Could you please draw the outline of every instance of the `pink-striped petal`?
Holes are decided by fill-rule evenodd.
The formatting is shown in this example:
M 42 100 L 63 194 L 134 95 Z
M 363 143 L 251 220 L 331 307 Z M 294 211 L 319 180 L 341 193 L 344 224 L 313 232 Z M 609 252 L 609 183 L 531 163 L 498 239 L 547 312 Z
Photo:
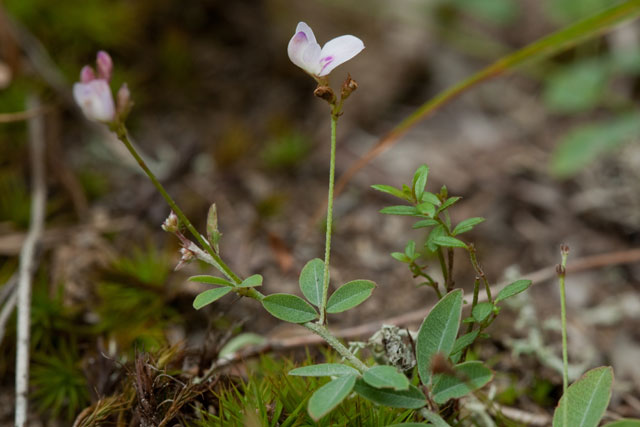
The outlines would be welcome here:
M 320 63 L 320 70 L 317 75 L 321 77 L 329 74 L 334 68 L 351 59 L 364 49 L 364 43 L 358 38 L 351 35 L 344 35 L 333 39 L 326 43 L 322 49 L 319 61 Z

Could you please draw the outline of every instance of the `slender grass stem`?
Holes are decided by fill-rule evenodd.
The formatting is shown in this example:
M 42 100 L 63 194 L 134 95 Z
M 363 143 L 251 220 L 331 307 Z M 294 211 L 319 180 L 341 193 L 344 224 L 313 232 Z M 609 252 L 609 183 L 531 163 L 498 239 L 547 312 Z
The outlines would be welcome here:
M 568 247 L 565 245 L 561 245 L 561 263 L 557 268 L 560 291 L 561 303 L 561 318 L 562 340 L 563 375 L 563 396 L 565 396 L 568 388 L 568 352 L 567 333 L 566 310 L 566 296 L 565 287 L 566 265 L 568 254 Z M 567 409 L 568 405 L 563 405 L 563 426 L 568 426 L 568 416 Z
M 335 174 L 336 133 L 337 121 L 339 116 L 336 111 L 332 111 L 331 120 L 331 142 L 330 165 L 330 170 L 328 194 L 326 227 L 325 246 L 325 254 L 323 278 L 323 290 L 319 324 L 321 325 L 325 324 L 325 316 L 330 276 L 329 272 L 332 224 L 333 198 Z

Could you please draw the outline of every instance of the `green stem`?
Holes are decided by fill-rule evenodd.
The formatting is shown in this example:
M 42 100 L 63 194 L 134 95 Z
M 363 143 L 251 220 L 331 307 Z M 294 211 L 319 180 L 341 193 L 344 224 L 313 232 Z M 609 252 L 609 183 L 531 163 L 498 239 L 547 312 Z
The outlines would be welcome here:
M 493 299 L 491 294 L 490 285 L 477 259 L 476 254 L 475 248 L 473 244 L 469 244 L 467 249 L 470 256 L 470 259 L 474 269 L 479 277 L 481 278 L 484 284 L 488 299 L 489 302 L 493 303 Z
M 345 359 L 349 361 L 357 369 L 363 374 L 369 367 L 365 364 L 352 353 L 335 337 L 331 334 L 327 328 L 322 325 L 312 322 L 308 322 L 302 325 L 321 337 Z
M 557 270 L 560 288 L 561 304 L 561 316 L 562 338 L 563 375 L 563 396 L 566 396 L 568 385 L 568 351 L 567 334 L 566 311 L 565 274 L 566 276 L 566 265 L 568 253 L 568 248 L 564 244 L 561 248 L 561 254 L 562 260 L 560 265 Z M 568 425 L 567 405 L 564 405 L 563 416 L 564 426 Z
M 323 286 L 322 303 L 320 309 L 320 325 L 325 324 L 325 315 L 329 284 L 329 276 L 330 254 L 331 243 L 332 223 L 333 199 L 335 172 L 336 135 L 336 130 L 339 113 L 336 107 L 332 110 L 331 119 L 331 142 L 330 165 L 330 170 L 328 194 L 326 227 L 325 248 L 325 254 L 323 278 Z
M 444 284 L 445 291 L 446 293 L 448 289 L 449 279 L 449 274 L 443 253 L 442 254 L 442 249 L 443 248 L 439 247 L 438 248 L 437 254 L 440 265 L 442 271 Z
M 211 257 L 215 262 L 223 274 L 230 280 L 236 284 L 240 284 L 242 281 L 226 264 L 213 249 L 210 245 L 195 228 L 165 189 L 134 148 L 129 139 L 124 124 L 120 124 L 114 130 L 118 138 L 126 147 L 163 197 L 172 210 L 197 241 Z M 246 292 L 251 294 L 256 293 L 256 295 L 247 295 L 259 300 L 262 299 L 260 294 L 252 288 Z

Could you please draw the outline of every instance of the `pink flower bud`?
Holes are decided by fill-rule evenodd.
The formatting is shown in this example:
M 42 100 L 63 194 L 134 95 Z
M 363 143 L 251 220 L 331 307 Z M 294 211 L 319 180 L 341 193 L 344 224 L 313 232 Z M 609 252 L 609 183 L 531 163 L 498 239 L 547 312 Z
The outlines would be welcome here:
M 107 81 L 108 82 L 110 81 L 112 72 L 113 64 L 112 60 L 108 53 L 104 51 L 99 51 L 97 54 L 96 64 L 97 64 L 98 77 Z
M 80 75 L 80 81 L 83 83 L 87 83 L 91 81 L 96 79 L 95 73 L 92 67 L 87 65 L 82 68 Z
M 96 79 L 85 83 L 75 83 L 73 89 L 73 95 L 76 102 L 88 119 L 101 122 L 112 122 L 115 118 L 115 107 L 110 87 L 106 80 L 102 79 Z
M 126 115 L 129 111 L 131 107 L 131 102 L 130 98 L 131 96 L 130 91 L 127 84 L 123 83 L 117 93 L 116 100 L 117 106 L 117 110 L 119 114 L 124 114 Z

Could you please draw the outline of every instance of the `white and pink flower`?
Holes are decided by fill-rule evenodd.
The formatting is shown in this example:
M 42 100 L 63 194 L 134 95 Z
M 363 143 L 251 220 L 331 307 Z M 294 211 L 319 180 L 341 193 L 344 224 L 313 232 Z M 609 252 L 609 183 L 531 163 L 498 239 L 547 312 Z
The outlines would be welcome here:
M 73 95 L 76 102 L 88 119 L 95 121 L 108 123 L 114 121 L 116 117 L 116 109 L 111 89 L 109 83 L 113 67 L 111 58 L 105 51 L 100 51 L 97 55 L 96 63 L 98 72 L 97 77 L 93 68 L 89 66 L 83 67 L 80 74 L 80 82 L 75 83 L 73 87 Z
M 322 47 L 317 43 L 312 29 L 305 22 L 300 22 L 297 26 L 296 31 L 289 43 L 288 48 L 288 54 L 291 61 L 306 72 L 317 79 L 328 75 L 334 68 L 351 59 L 364 49 L 364 44 L 360 39 L 352 35 L 346 35 L 340 36 L 329 41 Z

